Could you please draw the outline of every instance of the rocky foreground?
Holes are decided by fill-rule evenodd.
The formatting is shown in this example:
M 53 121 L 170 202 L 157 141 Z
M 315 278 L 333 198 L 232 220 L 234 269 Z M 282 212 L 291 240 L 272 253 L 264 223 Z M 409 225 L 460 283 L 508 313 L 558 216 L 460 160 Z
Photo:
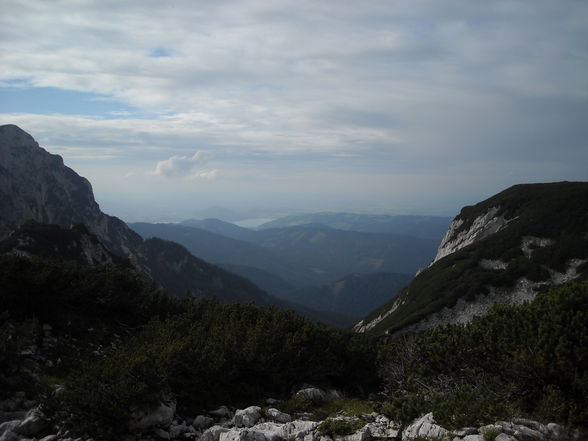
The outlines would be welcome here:
M 543 424 L 527 419 L 514 419 L 510 421 L 500 421 L 480 427 L 471 427 L 449 430 L 437 424 L 432 413 L 425 414 L 405 427 L 376 412 L 355 417 L 350 417 L 340 414 L 322 421 L 312 421 L 310 415 L 300 414 L 296 419 L 272 406 L 278 404 L 278 400 L 268 399 L 264 407 L 252 406 L 234 411 L 224 406 L 193 418 L 182 418 L 176 412 L 176 402 L 172 400 L 160 403 L 159 407 L 149 412 L 136 411 L 128 425 L 129 434 L 123 441 L 195 440 L 202 441 L 401 441 L 409 440 L 454 441 L 567 441 L 585 439 L 578 433 L 571 433 L 556 423 Z M 45 419 L 42 411 L 33 401 L 27 400 L 24 393 L 17 393 L 14 397 L 0 403 L 0 441 L 92 441 L 88 439 L 72 437 L 70 433 L 52 425 Z M 300 390 L 296 395 L 310 398 L 326 396 L 321 390 L 313 388 Z

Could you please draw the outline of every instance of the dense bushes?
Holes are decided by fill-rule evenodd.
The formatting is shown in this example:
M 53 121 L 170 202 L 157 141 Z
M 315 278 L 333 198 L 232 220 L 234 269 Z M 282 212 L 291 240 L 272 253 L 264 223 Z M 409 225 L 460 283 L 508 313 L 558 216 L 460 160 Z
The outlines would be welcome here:
M 14 319 L 34 318 L 43 323 L 49 323 L 55 328 L 74 332 L 80 332 L 95 324 L 109 324 L 120 323 L 132 327 L 144 324 L 153 317 L 180 311 L 184 308 L 182 301 L 166 296 L 144 282 L 128 268 L 117 266 L 82 266 L 70 261 L 0 255 L 0 311 L 9 311 Z
M 448 426 L 473 425 L 514 413 L 531 415 L 540 419 L 555 420 L 577 426 L 588 422 L 588 313 L 588 284 L 575 284 L 551 290 L 539 296 L 535 302 L 520 306 L 495 306 L 488 315 L 476 319 L 467 326 L 453 326 L 395 339 L 381 352 L 379 361 L 380 371 L 391 399 L 385 411 L 393 417 L 408 420 L 421 413 L 433 410 L 440 421 Z
M 89 364 L 72 373 L 60 407 L 73 414 L 69 422 L 72 429 L 97 434 L 104 428 L 124 428 L 124 422 L 128 420 L 132 406 L 147 406 L 167 394 L 177 398 L 180 411 L 190 415 L 219 404 L 243 405 L 268 396 L 288 396 L 293 388 L 305 382 L 341 388 L 357 388 L 375 381 L 375 353 L 362 337 L 314 324 L 291 313 L 240 304 L 222 305 L 213 301 L 203 301 L 179 315 L 163 321 L 154 320 L 119 348 L 97 363 Z

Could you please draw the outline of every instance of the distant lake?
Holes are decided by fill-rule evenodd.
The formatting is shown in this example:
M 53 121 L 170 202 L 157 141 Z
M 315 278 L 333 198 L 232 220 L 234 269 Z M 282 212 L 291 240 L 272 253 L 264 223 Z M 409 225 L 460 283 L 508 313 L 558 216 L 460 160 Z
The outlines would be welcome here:
M 233 222 L 236 225 L 246 228 L 255 228 L 267 222 L 274 220 L 274 218 L 254 218 L 250 219 L 247 219 L 239 221 Z

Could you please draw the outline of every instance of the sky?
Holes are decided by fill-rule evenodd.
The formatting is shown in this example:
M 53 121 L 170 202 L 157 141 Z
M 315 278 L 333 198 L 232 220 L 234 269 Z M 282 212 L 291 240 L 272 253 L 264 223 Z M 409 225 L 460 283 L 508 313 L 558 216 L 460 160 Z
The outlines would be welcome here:
M 63 156 L 65 163 L 90 180 L 103 210 L 129 221 L 152 220 L 173 221 L 201 215 L 208 207 L 225 207 L 249 217 L 271 217 L 298 211 L 334 211 L 455 215 L 462 206 L 478 202 L 514 184 L 588 179 L 588 3 L 584 0 L 389 0 L 385 1 L 179 0 L 0 0 L 0 124 L 17 124 L 49 151 Z

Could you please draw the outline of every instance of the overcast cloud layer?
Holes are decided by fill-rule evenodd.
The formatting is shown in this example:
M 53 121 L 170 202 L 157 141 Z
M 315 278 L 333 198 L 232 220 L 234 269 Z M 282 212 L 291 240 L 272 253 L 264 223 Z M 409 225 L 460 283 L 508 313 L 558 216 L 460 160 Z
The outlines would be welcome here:
M 93 182 L 99 201 L 135 200 L 137 205 L 150 201 L 153 212 L 195 205 L 277 204 L 315 209 L 404 211 L 452 214 L 459 207 L 491 195 L 515 183 L 588 179 L 588 2 L 580 0 L 470 1 L 463 0 L 333 1 L 217 1 L 1 0 L 0 123 L 17 123 L 50 151 L 61 154 L 67 163 Z M 135 221 L 140 211 L 114 212 Z

